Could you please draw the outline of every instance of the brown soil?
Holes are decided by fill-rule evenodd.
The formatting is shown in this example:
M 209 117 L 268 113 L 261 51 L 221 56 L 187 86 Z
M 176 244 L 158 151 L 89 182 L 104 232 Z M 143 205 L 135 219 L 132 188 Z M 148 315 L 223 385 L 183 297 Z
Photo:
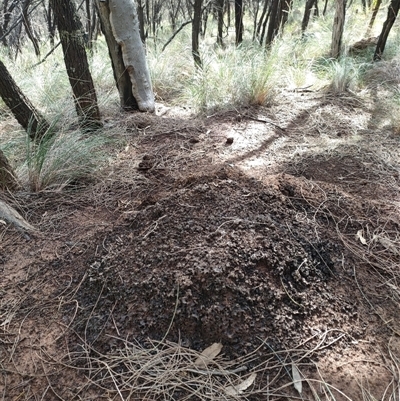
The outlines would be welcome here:
M 0 249 L 0 392 L 5 400 L 75 400 L 146 399 L 146 394 L 123 391 L 125 384 L 106 380 L 107 368 L 99 369 L 98 357 L 115 358 L 128 341 L 146 348 L 154 340 L 200 351 L 217 341 L 223 343 L 223 360 L 239 360 L 253 354 L 246 371 L 262 371 L 244 397 L 255 399 L 293 399 L 300 397 L 292 384 L 292 370 L 282 368 L 295 363 L 303 377 L 302 399 L 388 399 L 398 387 L 398 363 L 400 356 L 400 340 L 398 272 L 399 264 L 399 155 L 392 149 L 399 148 L 399 137 L 369 129 L 373 112 L 356 100 L 296 94 L 289 100 L 282 100 L 277 107 L 224 112 L 205 118 L 183 117 L 179 110 L 164 108 L 155 116 L 132 114 L 110 124 L 128 140 L 94 182 L 60 193 L 20 193 L 4 197 L 40 231 L 28 239 L 9 225 L 4 227 Z M 188 393 L 183 390 L 164 396 L 168 399 L 185 399 Z M 121 361 L 120 372 L 129 369 Z

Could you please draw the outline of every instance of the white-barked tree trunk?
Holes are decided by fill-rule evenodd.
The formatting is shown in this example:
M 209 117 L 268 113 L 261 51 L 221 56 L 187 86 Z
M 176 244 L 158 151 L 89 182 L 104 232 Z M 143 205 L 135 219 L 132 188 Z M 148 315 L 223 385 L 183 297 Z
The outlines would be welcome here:
M 132 85 L 132 92 L 138 104 L 139 110 L 150 112 L 154 112 L 155 108 L 155 103 L 148 66 L 146 60 L 144 48 L 140 36 L 139 21 L 137 13 L 136 5 L 134 0 L 109 0 L 110 16 L 110 21 L 114 37 L 116 41 L 121 47 L 123 60 L 125 67 L 129 74 Z

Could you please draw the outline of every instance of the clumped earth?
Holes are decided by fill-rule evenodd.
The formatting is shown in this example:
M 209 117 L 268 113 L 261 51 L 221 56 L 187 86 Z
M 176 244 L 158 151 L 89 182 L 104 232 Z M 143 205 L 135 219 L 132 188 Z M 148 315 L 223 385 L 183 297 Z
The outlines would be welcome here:
M 301 102 L 294 96 L 289 107 L 237 110 L 202 118 L 183 117 L 178 109 L 159 108 L 157 116 L 134 114 L 112 123 L 128 142 L 117 150 L 112 162 L 99 173 L 99 178 L 83 187 L 62 193 L 14 194 L 5 196 L 39 231 L 28 239 L 8 225 L 2 233 L 0 268 L 3 279 L 0 284 L 0 391 L 4 399 L 82 400 L 97 399 L 146 399 L 147 393 L 127 391 L 124 379 L 106 376 L 111 372 L 130 375 L 128 365 L 117 357 L 129 341 L 145 349 L 158 340 L 166 350 L 170 344 L 200 352 L 214 343 L 223 343 L 223 362 L 251 357 L 246 363 L 247 372 L 258 371 L 258 376 L 248 389 L 229 395 L 213 395 L 214 399 L 277 399 L 302 397 L 306 399 L 358 399 L 372 395 L 377 399 L 388 399 L 398 387 L 398 366 L 400 351 L 398 314 L 399 296 L 398 198 L 399 176 L 397 153 L 387 157 L 399 140 L 386 126 L 378 133 L 369 126 L 374 111 L 343 100 L 341 117 L 337 115 L 337 103 L 311 95 Z M 164 394 L 167 399 L 189 399 L 188 390 L 168 392 L 166 384 Z M 301 368 L 303 390 L 292 384 L 295 373 L 292 362 Z M 115 370 L 99 364 L 99 358 L 115 361 Z M 351 132 L 344 130 L 351 120 Z

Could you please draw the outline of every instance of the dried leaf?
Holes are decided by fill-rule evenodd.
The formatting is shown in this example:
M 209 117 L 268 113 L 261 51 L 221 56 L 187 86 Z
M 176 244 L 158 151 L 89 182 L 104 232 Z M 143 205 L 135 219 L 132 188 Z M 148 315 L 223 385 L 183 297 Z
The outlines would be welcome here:
M 257 374 L 253 373 L 246 379 L 240 383 L 236 386 L 228 386 L 225 390 L 226 394 L 230 396 L 236 396 L 241 394 L 242 393 L 253 384 L 256 378 Z
M 367 245 L 367 241 L 366 240 L 363 236 L 363 231 L 361 230 L 359 230 L 356 235 L 356 236 L 360 241 L 363 245 Z
M 302 392 L 302 381 L 300 373 L 298 369 L 295 364 L 292 363 L 292 368 L 293 384 L 295 388 L 298 392 L 300 395 Z
M 196 360 L 194 363 L 195 366 L 203 368 L 207 367 L 207 364 L 213 360 L 221 351 L 223 346 L 221 343 L 215 343 L 205 349 Z

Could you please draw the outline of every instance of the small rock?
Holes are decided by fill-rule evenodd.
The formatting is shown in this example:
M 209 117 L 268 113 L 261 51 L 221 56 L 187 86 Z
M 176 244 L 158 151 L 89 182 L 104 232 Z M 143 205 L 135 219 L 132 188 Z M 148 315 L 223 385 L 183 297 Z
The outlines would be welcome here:
M 231 145 L 233 143 L 234 139 L 233 137 L 229 137 L 226 139 L 226 143 L 227 145 Z

